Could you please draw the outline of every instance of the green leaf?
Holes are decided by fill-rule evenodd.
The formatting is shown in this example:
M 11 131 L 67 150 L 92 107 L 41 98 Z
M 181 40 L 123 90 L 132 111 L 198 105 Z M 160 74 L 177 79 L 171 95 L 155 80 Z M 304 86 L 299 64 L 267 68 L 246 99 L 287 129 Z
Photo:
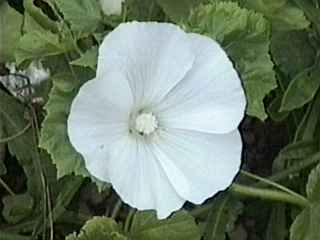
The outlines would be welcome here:
M 15 224 L 19 222 L 27 217 L 32 214 L 34 203 L 33 198 L 28 194 L 22 194 L 20 195 L 10 196 L 6 196 L 2 199 L 4 207 L 2 213 L 3 216 L 8 223 Z
M 311 156 L 317 153 L 318 149 L 318 145 L 316 141 L 310 140 L 300 140 L 287 145 L 287 146 L 282 149 L 276 158 L 273 163 L 273 172 L 277 172 L 283 170 L 287 164 L 288 160 L 300 160 L 294 162 L 298 163 L 304 159 L 308 159 Z
M 45 107 L 47 114 L 42 124 L 39 146 L 47 151 L 51 155 L 53 163 L 56 165 L 57 171 L 57 177 L 60 178 L 67 175 L 73 174 L 85 177 L 90 177 L 97 185 L 100 192 L 109 186 L 109 185 L 98 180 L 91 176 L 85 167 L 84 161 L 81 155 L 75 150 L 70 142 L 67 131 L 67 121 L 72 101 L 76 95 L 82 83 L 93 76 L 85 71 L 79 71 L 78 69 L 74 68 L 75 73 L 81 81 L 76 80 L 71 73 L 60 73 L 52 76 L 53 86 L 49 95 L 49 99 Z
M 83 227 L 78 235 L 75 233 L 70 235 L 66 237 L 66 240 L 126 240 L 127 238 L 120 233 L 120 228 L 115 221 L 109 218 L 103 217 L 93 217 L 91 220 L 87 221 L 85 225 Z
M 269 54 L 270 36 L 270 27 L 268 23 L 261 14 L 241 8 L 235 3 L 228 3 L 223 2 L 219 3 L 214 3 L 206 5 L 202 5 L 198 8 L 194 10 L 186 27 L 189 32 L 196 32 L 208 36 L 218 41 L 226 51 L 228 55 L 234 62 L 237 69 L 241 76 L 246 93 L 248 103 L 247 114 L 257 117 L 263 120 L 267 118 L 264 107 L 263 100 L 267 94 L 277 86 L 275 75 L 273 68 L 274 67 Z
M 18 41 L 21 36 L 21 31 L 23 19 L 22 15 L 8 5 L 9 4 L 5 1 L 0 4 L 0 30 L 1 28 L 0 35 L 0 62 L 14 61 L 14 53 Z
M 306 184 L 306 189 L 307 195 L 309 200 L 320 203 L 320 164 L 312 170 L 309 176 L 307 186 Z
M 52 165 L 48 164 L 47 159 L 44 154 L 37 152 L 37 145 L 35 137 L 35 133 L 31 127 L 22 134 L 8 142 L 8 148 L 10 153 L 17 158 L 27 177 L 27 184 L 28 190 L 37 204 L 43 195 L 43 187 L 41 179 L 41 172 L 48 171 L 52 172 Z M 7 94 L 0 89 L 0 119 L 4 124 L 4 130 L 7 137 L 13 136 L 20 132 L 30 124 L 31 118 L 29 109 L 19 102 L 13 97 Z M 42 162 L 42 168 L 35 163 L 35 158 Z
M 38 24 L 43 28 L 54 32 L 58 32 L 58 24 L 54 21 L 49 18 L 40 7 L 35 5 L 35 1 L 39 3 L 39 1 L 29 0 L 24 0 L 23 3 L 25 9 L 27 14 L 31 16 L 37 24 Z M 48 7 L 49 7 L 49 5 L 45 6 Z M 43 1 L 40 2 L 44 3 Z
M 273 32 L 272 36 L 271 49 L 272 55 L 275 62 L 279 67 L 287 76 L 294 77 L 301 72 L 307 68 L 312 66 L 315 61 L 316 51 L 312 47 L 309 41 L 308 31 L 299 30 L 301 31 L 274 32 Z
M 296 76 L 290 83 L 283 97 L 280 111 L 291 111 L 295 109 L 300 108 L 312 100 L 315 96 L 320 86 L 319 75 L 320 77 L 320 69 L 317 65 L 316 67 L 312 67 L 305 70 Z
M 288 145 L 282 149 L 278 156 L 278 158 L 286 159 L 287 160 L 296 159 L 300 159 L 305 158 L 317 152 L 318 148 L 317 142 L 312 140 L 300 140 L 302 141 L 297 141 Z
M 320 221 L 320 205 L 318 202 L 317 204 L 313 204 L 309 207 L 305 208 L 297 217 L 292 225 L 290 229 L 290 240 L 313 240 L 320 239 L 319 223 Z
M 242 2 L 242 6 L 254 10 L 263 14 L 268 18 L 272 24 L 274 30 L 286 31 L 298 29 L 303 29 L 307 28 L 310 24 L 306 18 L 303 11 L 297 7 L 292 4 L 289 0 L 239 0 Z
M 294 3 L 302 9 L 307 17 L 315 26 L 315 27 L 320 34 L 320 17 L 319 19 L 320 14 L 320 10 L 318 6 L 319 2 L 317 4 L 316 1 L 300 0 L 293 0 Z
M 18 64 L 22 63 L 25 60 L 31 59 L 42 58 L 48 56 L 56 55 L 70 51 L 72 49 L 69 42 L 65 40 L 62 42 L 59 38 L 59 36 L 52 33 L 43 29 L 41 31 L 35 29 L 32 31 L 27 33 L 20 39 L 15 56 Z
M 197 226 L 193 217 L 187 213 L 183 211 L 174 214 L 171 218 L 162 220 L 157 220 L 154 211 L 143 211 L 141 212 L 137 212 L 134 217 L 130 232 L 130 239 L 135 240 L 165 240 L 200 240 L 200 235 L 198 226 Z
M 5 232 L 0 230 L 0 240 L 30 240 L 30 237 L 26 237 L 26 236 L 19 235 L 12 233 Z
M 75 31 L 86 33 L 91 33 L 95 31 L 102 17 L 100 7 L 97 0 L 75 0 L 71 1 L 59 0 L 55 0 L 56 3 L 59 9 L 62 13 L 65 19 L 71 24 L 71 28 Z
M 75 195 L 79 190 L 84 180 L 82 177 L 72 176 L 68 176 L 66 177 L 61 179 L 59 183 L 62 186 L 56 200 L 56 203 L 52 211 L 53 217 L 55 222 L 66 210 L 66 208 L 70 203 Z
M 266 236 L 265 240 L 283 240 L 287 239 L 288 231 L 287 232 L 286 219 L 286 209 L 284 205 L 278 205 L 274 206 L 270 215 L 268 226 L 266 232 Z
M 187 18 L 189 15 L 192 9 L 194 8 L 202 2 L 205 2 L 202 0 L 174 0 L 176 1 L 168 0 L 156 0 L 158 3 L 163 9 L 165 13 L 169 16 L 172 21 L 178 22 Z
M 226 240 L 226 233 L 233 230 L 233 226 L 242 210 L 242 205 L 238 202 L 233 199 L 229 194 L 225 193 L 220 193 L 214 200 L 212 209 L 211 209 L 206 222 L 204 233 L 204 240 Z
M 30 123 L 25 117 L 28 110 L 14 98 L 10 96 L 0 89 L 0 118 L 4 125 L 4 130 L 7 137 L 15 135 L 23 130 Z M 22 135 L 8 142 L 9 151 L 13 155 L 17 157 L 20 161 L 22 165 L 32 165 L 32 159 L 34 155 L 33 143 L 29 141 L 32 139 L 32 132 L 30 128 Z
M 92 48 L 86 51 L 83 56 L 82 56 L 78 59 L 75 60 L 70 63 L 73 65 L 75 65 L 83 67 L 88 67 L 95 71 L 96 70 L 98 54 L 98 48 L 96 47 L 92 47 Z
M 281 103 L 282 99 L 282 95 L 277 95 L 279 96 L 274 97 L 270 104 L 269 105 L 267 109 L 268 114 L 269 116 L 273 121 L 280 122 L 284 121 L 289 115 L 289 112 L 283 111 L 284 112 L 280 112 Z
M 126 14 L 128 22 L 129 21 L 157 21 L 161 22 L 165 21 L 165 13 L 164 13 L 162 8 L 158 5 L 157 0 L 126 0 L 124 3 L 124 9 L 126 9 Z
M 80 87 L 80 82 L 77 82 L 70 74 L 60 74 L 52 77 L 53 82 L 53 86 L 49 96 L 49 99 L 45 107 L 47 114 L 42 124 L 42 127 L 40 141 L 40 147 L 41 147 L 49 152 L 53 161 L 57 168 L 57 176 L 60 178 L 66 175 L 74 173 L 85 177 L 90 175 L 85 168 L 82 156 L 74 149 L 69 140 L 67 132 L 67 120 L 73 98 L 75 97 Z M 63 81 L 64 85 L 61 84 Z

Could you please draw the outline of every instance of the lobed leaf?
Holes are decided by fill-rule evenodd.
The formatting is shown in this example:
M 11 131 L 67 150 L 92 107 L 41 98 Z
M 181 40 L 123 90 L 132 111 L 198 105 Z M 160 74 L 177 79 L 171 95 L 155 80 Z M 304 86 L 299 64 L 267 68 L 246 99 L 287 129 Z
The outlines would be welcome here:
M 3 198 L 2 201 L 4 206 L 2 212 L 2 214 L 6 221 L 9 223 L 15 224 L 19 222 L 27 217 L 31 214 L 33 210 L 34 202 L 33 198 L 28 194 L 19 194 L 21 195 L 10 196 L 10 195 Z
M 87 50 L 84 54 L 84 55 L 77 59 L 71 62 L 70 64 L 83 67 L 88 67 L 95 71 L 96 69 L 98 57 L 98 48 L 96 47 L 92 47 L 91 49 Z
M 26 60 L 33 59 L 42 58 L 48 56 L 58 55 L 69 51 L 72 49 L 69 42 L 64 40 L 63 43 L 59 38 L 59 36 L 52 33 L 43 29 L 39 30 L 35 29 L 23 35 L 18 44 L 17 49 L 15 53 L 15 57 L 18 64 L 19 64 Z
M 83 33 L 92 33 L 97 29 L 98 25 L 102 18 L 101 11 L 100 7 L 97 0 L 76 0 L 70 1 L 60 0 L 56 0 L 56 3 L 59 9 L 62 13 L 65 19 L 71 24 L 71 28 L 76 31 Z
M 182 211 L 175 214 L 170 218 L 162 220 L 157 220 L 154 211 L 140 211 L 135 214 L 130 233 L 130 239 L 135 240 L 164 240 L 162 239 L 171 240 L 200 240 L 200 235 L 198 227 L 195 222 L 194 218 L 186 212 Z
M 218 41 L 226 51 L 235 64 L 236 68 L 240 74 L 245 89 L 248 102 L 247 112 L 250 116 L 254 116 L 263 120 L 267 118 L 263 101 L 265 97 L 269 92 L 277 87 L 276 79 L 272 61 L 269 53 L 270 39 L 270 27 L 268 23 L 262 15 L 239 7 L 238 4 L 230 2 L 223 2 L 219 3 L 213 3 L 201 6 L 193 11 L 186 27 L 189 32 L 196 32 L 208 36 Z
M 21 31 L 23 20 L 23 16 L 18 12 L 14 9 L 10 7 L 6 1 L 0 3 L 0 40 L 0 62 L 13 61 L 14 57 L 14 52 L 16 48 L 18 40 L 21 36 Z
M 57 168 L 57 176 L 60 178 L 66 175 L 74 173 L 85 177 L 90 175 L 85 168 L 83 159 L 81 155 L 75 151 L 69 140 L 67 132 L 67 121 L 72 101 L 77 93 L 80 86 L 80 82 L 78 82 L 69 74 L 63 73 L 52 77 L 53 82 L 53 86 L 50 93 L 48 102 L 45 107 L 47 115 L 42 124 L 41 136 L 39 146 L 48 151 L 52 157 L 52 159 Z
M 289 0 L 239 0 L 242 4 L 242 6 L 256 11 L 263 14 L 271 22 L 273 30 L 284 31 L 303 29 L 309 28 L 310 22 L 306 18 L 303 11 L 296 6 Z
M 189 15 L 192 9 L 194 8 L 202 2 L 204 2 L 204 0 L 174 0 L 176 1 L 168 0 L 156 0 L 158 4 L 162 7 L 164 11 L 170 18 L 172 20 L 176 22 L 179 22 L 186 19 Z
M 91 220 L 87 221 L 85 225 L 83 227 L 78 235 L 75 233 L 67 236 L 65 240 L 86 240 L 90 239 L 95 240 L 127 240 L 127 238 L 120 233 L 120 228 L 114 220 L 109 218 L 103 217 L 93 217 Z

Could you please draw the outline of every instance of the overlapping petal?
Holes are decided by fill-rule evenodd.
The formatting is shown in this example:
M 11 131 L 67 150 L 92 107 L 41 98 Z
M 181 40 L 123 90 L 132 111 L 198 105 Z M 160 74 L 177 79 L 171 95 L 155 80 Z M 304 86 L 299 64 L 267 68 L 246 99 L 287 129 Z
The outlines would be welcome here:
M 158 161 L 157 157 L 151 149 L 149 145 L 145 143 L 142 139 L 138 139 L 131 136 L 128 136 L 116 142 L 111 146 L 110 157 L 108 164 L 110 174 L 110 178 L 114 188 L 125 202 L 134 207 L 138 208 L 139 210 L 156 209 L 158 218 L 167 218 L 172 212 L 181 208 L 185 201 L 182 197 L 180 197 L 167 177 Z
M 132 106 L 132 101 L 129 96 L 130 90 L 126 90 L 121 83 L 121 78 L 119 74 L 110 74 L 110 81 L 106 81 L 94 79 L 87 82 L 80 90 L 73 102 L 68 120 L 68 134 L 71 142 L 77 151 L 83 155 L 88 169 L 94 176 L 104 181 L 108 181 L 107 167 L 104 163 L 107 158 L 107 148 L 110 144 L 128 133 L 129 108 Z M 109 86 L 118 85 L 119 92 L 116 94 L 111 93 Z M 113 78 L 117 81 L 112 81 Z
M 198 204 L 202 203 L 203 201 L 229 186 L 239 169 L 241 162 L 242 141 L 239 133 L 237 130 L 227 134 L 210 134 L 186 130 L 169 129 L 159 133 L 153 142 L 153 149 L 160 163 L 174 187 L 181 197 L 191 202 Z
M 179 27 L 172 24 L 162 24 L 154 22 L 146 23 L 131 22 L 122 24 L 113 31 L 107 35 L 99 49 L 99 53 L 97 74 L 98 78 L 102 78 L 110 70 L 117 70 L 123 73 L 128 80 L 137 106 L 148 106 L 159 101 L 182 79 L 192 66 L 195 57 L 192 51 L 188 35 L 183 32 Z M 114 89 L 116 92 L 120 89 Z
M 234 68 L 232 63 L 224 51 L 217 42 L 207 37 L 196 34 L 189 34 L 190 41 L 192 42 L 192 49 L 196 56 L 194 64 L 183 80 L 178 83 L 155 109 L 161 121 L 165 126 L 198 131 L 214 133 L 226 133 L 236 129 L 244 115 L 246 100 L 239 76 Z

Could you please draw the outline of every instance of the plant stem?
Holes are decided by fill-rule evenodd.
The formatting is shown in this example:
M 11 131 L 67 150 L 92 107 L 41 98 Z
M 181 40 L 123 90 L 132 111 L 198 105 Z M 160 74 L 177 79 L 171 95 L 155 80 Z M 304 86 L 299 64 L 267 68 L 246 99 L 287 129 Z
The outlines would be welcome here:
M 302 207 L 306 207 L 310 204 L 309 203 L 306 199 L 303 199 L 299 197 L 293 196 L 287 193 L 280 191 L 276 190 L 264 189 L 254 187 L 246 186 L 234 183 L 235 184 L 232 184 L 229 190 L 233 193 L 243 195 L 249 197 L 257 198 L 274 201 L 289 203 Z
M 117 216 L 121 208 L 122 204 L 122 202 L 120 198 L 119 198 L 112 212 L 111 217 L 113 219 L 115 219 Z
M 132 221 L 132 217 L 133 218 L 135 213 L 135 209 L 133 209 L 131 208 L 127 217 L 125 221 L 124 230 L 125 233 L 128 233 L 129 231 L 130 225 Z
M 298 198 L 299 198 L 303 201 L 307 201 L 307 199 L 301 195 L 291 190 L 284 186 L 267 179 L 264 178 L 251 173 L 247 172 L 243 170 L 241 170 L 240 173 L 250 178 L 263 182 L 268 185 L 272 186 L 295 197 Z
M 27 126 L 17 133 L 13 135 L 6 138 L 0 139 L 0 144 L 8 142 L 13 140 L 18 137 L 22 135 L 31 127 L 31 123 L 27 124 Z
M 15 194 L 7 184 L 0 178 L 0 184 L 11 196 L 15 196 Z

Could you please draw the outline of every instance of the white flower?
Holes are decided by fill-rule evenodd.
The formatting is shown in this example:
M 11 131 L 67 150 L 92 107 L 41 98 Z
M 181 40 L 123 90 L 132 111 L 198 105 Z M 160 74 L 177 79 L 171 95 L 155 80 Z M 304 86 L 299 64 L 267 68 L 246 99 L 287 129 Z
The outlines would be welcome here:
M 100 2 L 103 12 L 107 15 L 120 15 L 122 10 L 122 2 L 124 2 L 124 0 L 100 0 Z
M 126 203 L 141 210 L 148 209 L 156 209 L 159 218 L 164 218 L 181 207 L 187 201 L 198 204 L 229 186 L 238 170 L 241 160 L 242 141 L 237 128 L 244 114 L 246 102 L 240 80 L 231 62 L 219 44 L 209 38 L 196 34 L 187 34 L 175 25 L 166 23 L 143 23 L 133 22 L 120 25 L 105 38 L 99 50 L 98 68 L 96 78 L 83 85 L 73 102 L 68 120 L 68 132 L 71 142 L 77 151 L 83 155 L 87 169 L 94 176 L 102 181 L 111 182 L 114 188 Z

